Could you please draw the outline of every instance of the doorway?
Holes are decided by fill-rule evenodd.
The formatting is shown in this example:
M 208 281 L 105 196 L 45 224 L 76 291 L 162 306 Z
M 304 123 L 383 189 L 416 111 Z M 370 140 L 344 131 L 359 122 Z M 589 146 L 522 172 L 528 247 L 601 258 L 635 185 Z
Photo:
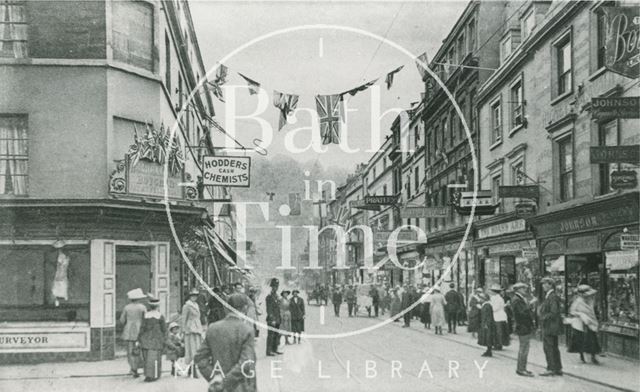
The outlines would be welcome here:
M 115 307 L 116 311 L 116 355 L 126 355 L 126 348 L 120 339 L 120 337 L 123 327 L 118 321 L 125 305 L 128 303 L 127 292 L 134 289 L 139 288 L 145 293 L 151 292 L 152 270 L 152 247 L 143 246 L 116 245 L 115 259 L 116 263 L 115 273 L 116 277 Z

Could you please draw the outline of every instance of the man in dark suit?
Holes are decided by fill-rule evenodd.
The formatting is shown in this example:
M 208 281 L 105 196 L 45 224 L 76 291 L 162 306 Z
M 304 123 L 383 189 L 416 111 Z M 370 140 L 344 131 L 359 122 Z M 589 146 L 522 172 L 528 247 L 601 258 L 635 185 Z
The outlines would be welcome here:
M 516 373 L 521 376 L 528 377 L 532 377 L 533 373 L 527 370 L 527 361 L 531 339 L 534 331 L 534 317 L 526 297 L 528 286 L 524 283 L 517 283 L 512 287 L 515 292 L 512 300 L 511 305 L 515 322 L 515 332 L 519 338 L 519 347 Z
M 542 328 L 543 348 L 547 363 L 547 371 L 539 375 L 544 376 L 562 376 L 562 366 L 558 343 L 558 337 L 562 332 L 563 328 L 561 312 L 561 300 L 554 291 L 555 282 L 550 277 L 546 277 L 541 280 L 544 299 L 539 308 L 540 324 Z
M 353 285 L 349 285 L 348 288 L 345 293 L 345 299 L 347 303 L 348 307 L 349 318 L 350 317 L 355 317 L 357 312 L 356 310 L 357 296 L 356 291 Z
M 340 313 L 340 309 L 342 302 L 343 298 L 342 297 L 342 290 L 338 287 L 336 286 L 333 291 L 332 301 L 334 309 L 335 317 L 339 317 Z
M 294 343 L 300 343 L 301 338 L 301 334 L 304 330 L 305 309 L 304 300 L 298 295 L 300 290 L 292 290 L 292 297 L 290 301 L 291 324 L 291 328 L 293 335 Z
M 411 285 L 407 284 L 405 287 L 401 297 L 401 307 L 403 311 L 409 308 L 414 302 L 412 301 L 413 297 L 413 288 Z M 403 316 L 404 322 L 403 328 L 407 328 L 410 327 L 411 315 L 411 311 L 407 311 Z
M 205 338 L 194 358 L 195 362 L 204 378 L 210 382 L 209 392 L 253 392 L 257 391 L 255 371 L 256 356 L 254 344 L 254 332 L 252 326 L 248 324 L 234 312 L 230 312 L 225 318 L 210 325 L 207 330 Z M 239 312 L 245 314 L 248 308 L 247 296 L 239 294 L 232 294 L 228 300 L 229 305 Z
M 270 284 L 271 290 L 270 294 L 266 296 L 266 305 L 267 315 L 266 320 L 269 327 L 279 329 L 281 321 L 280 306 L 280 297 L 277 292 L 279 287 L 279 280 L 276 278 L 272 278 Z M 277 354 L 283 354 L 277 351 L 279 343 L 279 332 L 269 329 L 267 336 L 266 351 L 266 356 L 273 356 Z
M 460 295 L 455 289 L 455 283 L 450 283 L 449 285 L 450 289 L 445 295 L 446 304 L 445 307 L 446 316 L 448 324 L 448 332 L 456 334 L 456 327 L 458 323 L 458 314 L 459 310 L 462 305 Z
M 378 288 L 375 286 L 377 285 L 372 285 L 370 289 L 369 294 L 372 299 L 372 304 L 375 316 L 376 317 L 380 316 L 379 315 L 379 311 L 380 299 Z

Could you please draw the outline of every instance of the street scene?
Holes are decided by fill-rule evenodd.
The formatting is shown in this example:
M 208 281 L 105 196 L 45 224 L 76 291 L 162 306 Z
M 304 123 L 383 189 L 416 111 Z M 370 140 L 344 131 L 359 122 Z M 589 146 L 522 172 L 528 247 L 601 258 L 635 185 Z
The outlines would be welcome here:
M 0 0 L 0 391 L 206 391 L 210 392 L 399 391 L 640 391 L 640 260 L 640 4 L 634 0 L 275 1 L 177 0 Z

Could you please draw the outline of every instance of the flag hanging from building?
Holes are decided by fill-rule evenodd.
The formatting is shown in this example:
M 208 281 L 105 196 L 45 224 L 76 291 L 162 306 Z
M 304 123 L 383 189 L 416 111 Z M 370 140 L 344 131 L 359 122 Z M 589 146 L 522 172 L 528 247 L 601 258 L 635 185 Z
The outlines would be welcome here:
M 253 95 L 257 94 L 260 87 L 259 83 L 253 80 L 238 72 L 239 77 L 240 76 L 247 82 L 250 95 Z
M 417 57 L 416 60 L 416 65 L 419 72 L 422 80 L 426 80 L 425 79 L 428 74 L 426 68 L 428 65 L 428 59 L 427 54 L 425 51 L 424 53 Z
M 387 74 L 385 82 L 387 87 L 387 90 L 391 88 L 393 83 L 394 75 L 400 71 L 404 66 L 404 65 L 395 69 Z
M 342 93 L 339 95 L 343 96 L 347 94 L 354 96 L 359 92 L 363 91 L 367 89 L 376 83 L 378 79 L 375 79 L 364 84 Z
M 228 73 L 228 68 L 224 64 L 220 64 L 217 69 L 215 78 L 213 82 L 209 82 L 209 85 L 213 88 L 213 93 L 221 102 L 225 102 L 223 92 L 221 86 L 225 84 Z
M 289 193 L 288 197 L 289 199 L 289 205 L 290 211 L 289 216 L 297 216 L 301 215 L 301 200 L 300 193 Z
M 342 95 L 316 95 L 316 101 L 317 111 L 319 118 L 322 143 L 324 145 L 333 143 L 338 145 L 340 142 L 340 127 L 341 119 L 343 115 L 342 101 Z
M 299 97 L 298 95 L 288 94 L 284 94 L 280 92 L 274 90 L 273 97 L 273 102 L 274 106 L 280 110 L 279 123 L 278 130 L 281 130 L 287 122 L 288 115 L 296 109 L 298 103 Z

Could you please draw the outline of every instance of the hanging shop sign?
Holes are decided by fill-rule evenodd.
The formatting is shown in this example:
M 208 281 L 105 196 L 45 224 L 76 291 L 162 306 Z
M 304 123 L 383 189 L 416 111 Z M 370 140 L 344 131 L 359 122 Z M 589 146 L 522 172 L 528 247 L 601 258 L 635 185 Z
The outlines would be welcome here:
M 359 200 L 353 200 L 349 201 L 349 207 L 359 209 L 366 210 L 379 211 L 381 206 L 377 205 L 368 205 L 363 198 Z
M 497 236 L 519 232 L 526 231 L 526 223 L 524 219 L 517 219 L 510 221 L 478 229 L 477 234 L 479 239 Z
M 623 250 L 627 250 L 640 249 L 640 235 L 636 234 L 624 234 L 620 236 L 620 248 Z
M 499 205 L 499 203 L 494 203 L 492 194 L 490 190 L 485 190 L 481 191 L 478 191 L 474 200 L 474 192 L 460 192 L 453 195 L 452 204 L 456 210 L 461 215 L 466 216 L 470 215 L 474 204 L 475 204 L 475 210 L 474 214 L 479 216 L 482 215 L 493 215 L 496 209 Z
M 515 206 L 515 208 L 516 216 L 520 218 L 527 218 L 536 215 L 536 211 L 537 209 L 535 204 L 527 203 L 520 203 Z
M 600 97 L 598 98 L 592 98 L 591 104 L 592 116 L 593 119 L 599 120 L 615 118 L 640 118 L 640 97 Z
M 593 164 L 616 163 L 627 163 L 636 164 L 640 163 L 640 145 L 624 145 L 620 146 L 600 146 L 590 147 L 590 163 Z
M 638 7 L 624 7 L 616 6 L 614 7 L 602 7 L 606 20 L 607 27 L 605 55 L 605 66 L 611 71 L 633 79 L 638 78 L 640 74 L 640 19 Z
M 517 186 L 499 186 L 498 192 L 498 196 L 502 198 L 514 198 L 539 199 L 539 185 L 519 185 Z
M 413 218 L 447 218 L 450 214 L 450 207 L 405 207 L 400 210 L 400 217 L 404 219 Z
M 612 189 L 631 189 L 635 188 L 638 184 L 637 179 L 637 175 L 635 171 L 627 170 L 621 171 L 613 171 L 611 174 L 611 178 L 610 185 Z
M 250 176 L 251 158 L 242 156 L 205 156 L 203 159 L 202 167 L 203 185 L 208 186 L 239 187 L 250 187 Z
M 397 197 L 395 196 L 377 196 L 373 195 L 373 196 L 368 195 L 364 197 L 364 201 L 365 205 L 369 205 L 372 206 L 376 205 L 380 206 L 385 205 L 392 205 L 396 204 L 396 201 Z

